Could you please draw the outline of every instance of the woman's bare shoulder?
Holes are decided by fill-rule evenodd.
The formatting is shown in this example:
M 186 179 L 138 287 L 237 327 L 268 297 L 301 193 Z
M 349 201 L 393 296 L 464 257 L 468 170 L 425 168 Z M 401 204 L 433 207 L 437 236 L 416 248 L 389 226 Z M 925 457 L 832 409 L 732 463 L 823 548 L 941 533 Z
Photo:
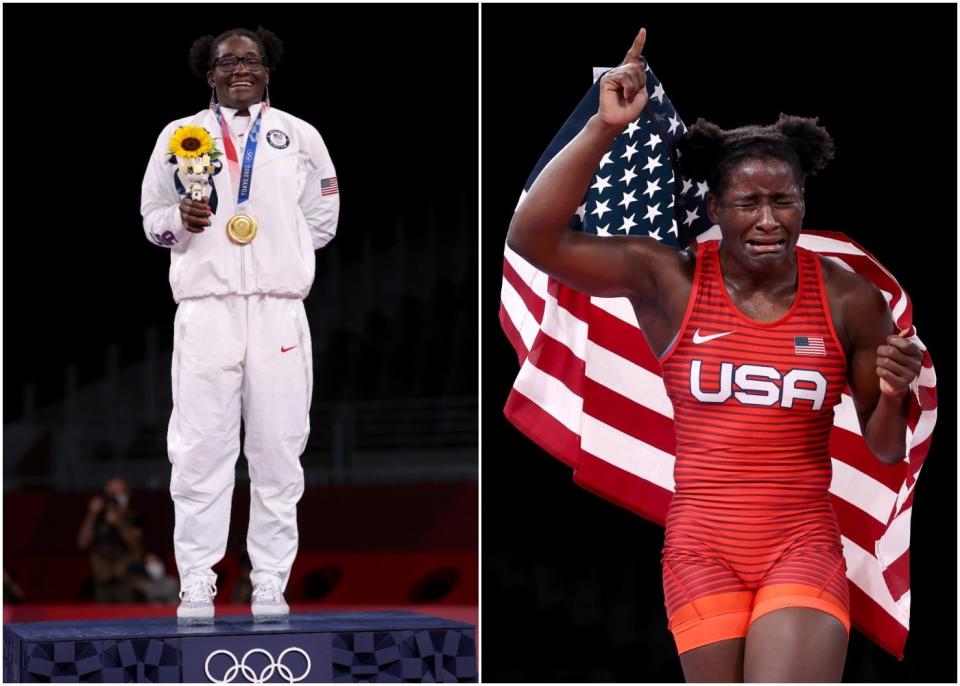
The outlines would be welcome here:
M 831 258 L 822 255 L 818 255 L 823 271 L 825 287 L 829 296 L 835 295 L 846 300 L 850 300 L 855 304 L 863 304 L 875 302 L 878 297 L 882 299 L 882 293 L 869 279 L 839 264 Z
M 819 255 L 820 262 L 823 268 L 824 284 L 833 320 L 839 335 L 849 341 L 855 340 L 864 332 L 872 332 L 888 328 L 890 316 L 889 307 L 883 293 L 867 278 L 842 266 L 830 258 Z

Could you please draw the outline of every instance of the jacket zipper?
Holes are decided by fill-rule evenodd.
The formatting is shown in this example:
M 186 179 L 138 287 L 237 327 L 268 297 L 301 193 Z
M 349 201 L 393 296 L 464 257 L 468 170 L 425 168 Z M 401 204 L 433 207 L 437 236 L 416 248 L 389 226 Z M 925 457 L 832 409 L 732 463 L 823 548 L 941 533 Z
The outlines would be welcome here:
M 240 250 L 241 290 L 241 294 L 244 295 L 246 294 L 245 281 L 244 250 L 245 246 L 241 246 Z

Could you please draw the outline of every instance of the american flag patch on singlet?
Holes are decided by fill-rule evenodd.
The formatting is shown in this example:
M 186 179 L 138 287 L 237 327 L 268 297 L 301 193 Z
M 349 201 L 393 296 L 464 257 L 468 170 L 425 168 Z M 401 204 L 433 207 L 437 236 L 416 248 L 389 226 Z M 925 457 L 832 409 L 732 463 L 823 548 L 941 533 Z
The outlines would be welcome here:
M 822 356 L 826 355 L 823 337 L 802 336 L 794 337 L 795 355 Z

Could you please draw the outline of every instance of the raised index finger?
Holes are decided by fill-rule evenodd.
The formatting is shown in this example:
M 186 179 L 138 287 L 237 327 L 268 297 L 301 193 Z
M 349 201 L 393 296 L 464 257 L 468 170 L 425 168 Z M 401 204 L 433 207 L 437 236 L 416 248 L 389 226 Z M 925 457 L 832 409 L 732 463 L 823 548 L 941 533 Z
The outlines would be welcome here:
M 632 62 L 639 62 L 645 42 L 646 34 L 646 28 L 641 28 L 634 40 L 632 45 L 627 52 L 623 62 L 624 64 Z

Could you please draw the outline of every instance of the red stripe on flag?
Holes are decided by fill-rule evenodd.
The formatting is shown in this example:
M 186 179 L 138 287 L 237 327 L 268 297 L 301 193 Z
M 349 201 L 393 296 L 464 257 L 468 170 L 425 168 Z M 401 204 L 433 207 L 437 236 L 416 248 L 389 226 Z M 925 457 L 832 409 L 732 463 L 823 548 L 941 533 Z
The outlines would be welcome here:
M 902 462 L 892 465 L 887 465 L 879 461 L 860 436 L 834 426 L 830 438 L 830 452 L 833 456 L 873 479 L 883 484 L 895 493 L 900 489 L 905 473 L 905 467 Z
M 513 347 L 518 357 L 518 364 L 522 366 L 527 356 L 527 350 L 522 338 L 510 318 L 504 306 L 501 304 L 499 312 L 499 319 L 503 330 L 508 340 Z
M 544 300 L 534 292 L 523 280 L 510 264 L 508 260 L 504 259 L 504 272 L 503 276 L 522 299 L 529 313 L 535 317 L 538 323 L 543 322 L 544 310 Z
M 918 461 L 921 466 L 923 461 L 923 459 L 927 454 L 931 446 L 932 438 L 932 433 L 921 442 L 910 449 L 911 462 L 907 467 L 907 474 L 912 475 L 918 467 Z M 914 460 L 914 456 L 918 456 L 920 460 Z
M 931 408 L 935 407 L 937 403 L 937 394 L 935 388 L 924 386 L 920 386 L 918 390 L 919 392 L 919 398 L 920 408 L 916 408 L 919 410 Z
M 508 397 L 504 410 L 505 416 L 512 424 L 540 447 L 555 458 L 571 467 L 576 467 L 580 453 L 580 444 L 579 435 L 571 431 L 528 398 L 514 389 Z
M 908 494 L 900 508 L 901 512 L 906 510 L 912 507 L 913 505 L 914 496 L 916 492 L 915 488 Z
M 567 287 L 560 285 L 559 288 L 555 288 L 556 281 L 550 278 L 550 287 L 549 292 L 556 297 L 559 305 L 561 307 L 578 319 L 582 321 L 588 321 L 591 315 L 591 307 L 589 299 L 582 294 Z
M 577 357 L 563 344 L 541 331 L 528 356 L 528 361 L 539 369 L 560 381 L 572 391 L 581 397 L 584 378 L 584 362 Z
M 635 513 L 662 526 L 673 493 L 621 469 L 585 451 L 581 451 L 580 463 L 574 474 L 574 480 L 578 485 Z
M 911 402 L 910 406 L 908 409 L 907 424 L 911 431 L 914 431 L 922 414 L 924 407 L 918 402 Z
M 849 502 L 831 493 L 831 500 L 841 530 L 845 536 L 865 550 L 874 551 L 876 541 L 885 530 L 885 526 L 873 517 Z
M 854 627 L 873 641 L 899 659 L 903 660 L 903 651 L 907 636 L 908 630 L 856 585 L 852 583 L 849 585 L 852 620 Z
M 598 345 L 659 376 L 661 375 L 660 365 L 647 343 L 640 329 L 614 316 L 596 306 L 592 306 L 590 321 L 589 338 Z
M 584 412 L 622 432 L 638 440 L 651 445 L 664 452 L 675 454 L 676 446 L 676 434 L 673 420 L 643 405 L 634 402 L 603 385 L 585 377 L 584 382 Z
M 885 569 L 883 573 L 884 579 L 893 597 L 898 599 L 910 590 L 909 575 L 909 549 Z

